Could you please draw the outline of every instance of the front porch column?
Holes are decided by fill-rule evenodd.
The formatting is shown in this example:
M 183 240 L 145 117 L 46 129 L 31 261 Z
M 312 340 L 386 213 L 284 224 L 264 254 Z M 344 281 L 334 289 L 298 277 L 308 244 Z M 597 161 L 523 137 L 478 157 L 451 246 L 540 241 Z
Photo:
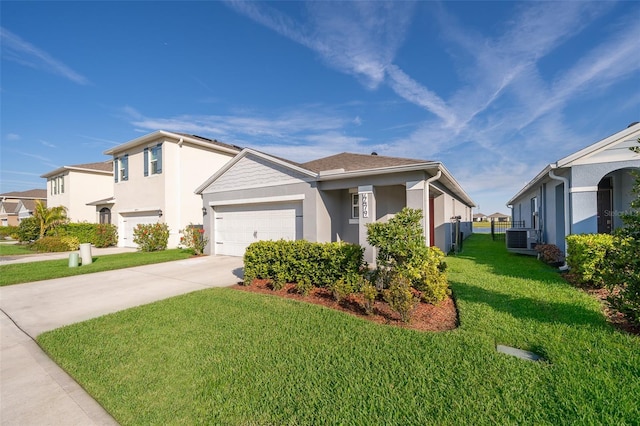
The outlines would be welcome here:
M 359 220 L 358 224 L 359 240 L 359 244 L 365 249 L 364 254 L 364 260 L 371 265 L 375 267 L 376 255 L 375 248 L 370 245 L 367 241 L 367 229 L 366 224 L 376 222 L 376 203 L 375 196 L 372 185 L 358 186 L 359 204 Z
M 426 203 L 426 198 L 429 194 L 425 194 L 425 183 L 424 179 L 419 181 L 412 181 L 406 182 L 406 207 L 422 211 L 422 218 L 421 223 L 423 230 L 423 236 L 427 245 L 429 245 L 429 210 Z

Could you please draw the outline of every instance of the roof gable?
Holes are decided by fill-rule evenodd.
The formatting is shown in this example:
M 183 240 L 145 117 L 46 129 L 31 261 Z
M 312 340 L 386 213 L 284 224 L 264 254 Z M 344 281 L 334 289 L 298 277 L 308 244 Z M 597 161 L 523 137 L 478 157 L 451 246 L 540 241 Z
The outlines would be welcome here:
M 201 147 L 206 149 L 218 151 L 230 154 L 236 154 L 241 151 L 240 147 L 220 142 L 214 139 L 210 139 L 200 136 L 159 130 L 155 132 L 150 133 L 141 137 L 119 145 L 104 152 L 105 155 L 116 155 L 138 146 L 150 143 L 156 140 L 163 138 L 174 141 L 179 144 L 187 144 Z
M 32 190 L 20 191 L 16 191 L 0 194 L 0 198 L 17 199 L 36 199 L 47 200 L 47 189 L 30 189 Z

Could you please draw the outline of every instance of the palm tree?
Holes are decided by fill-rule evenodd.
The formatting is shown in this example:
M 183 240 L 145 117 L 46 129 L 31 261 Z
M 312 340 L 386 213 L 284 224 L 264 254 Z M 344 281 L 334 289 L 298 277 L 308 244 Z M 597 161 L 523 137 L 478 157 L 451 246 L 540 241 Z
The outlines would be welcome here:
M 35 206 L 33 215 L 39 223 L 40 231 L 39 237 L 42 238 L 48 229 L 67 222 L 66 208 L 63 206 L 58 206 L 47 208 L 41 201 L 37 200 Z

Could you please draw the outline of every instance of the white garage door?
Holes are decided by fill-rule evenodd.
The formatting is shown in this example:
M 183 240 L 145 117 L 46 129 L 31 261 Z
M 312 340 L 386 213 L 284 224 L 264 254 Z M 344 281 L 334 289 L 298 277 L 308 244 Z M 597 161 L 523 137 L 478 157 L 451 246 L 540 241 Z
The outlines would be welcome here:
M 149 215 L 149 212 L 142 213 L 121 214 L 122 225 L 121 229 L 123 230 L 121 246 L 137 248 L 137 244 L 134 243 L 134 229 L 139 224 L 154 224 L 158 222 L 159 218 L 157 214 Z
M 302 238 L 302 205 L 299 201 L 291 203 L 271 203 L 237 206 L 238 205 L 214 207 L 215 215 L 215 254 L 235 256 L 243 256 L 247 246 L 253 242 L 263 240 L 294 240 Z

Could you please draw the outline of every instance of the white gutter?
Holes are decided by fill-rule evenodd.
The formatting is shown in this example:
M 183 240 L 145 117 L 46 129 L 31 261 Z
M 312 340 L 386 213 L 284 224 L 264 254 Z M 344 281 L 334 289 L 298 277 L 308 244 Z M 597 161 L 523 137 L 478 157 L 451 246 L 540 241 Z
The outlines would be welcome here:
M 430 227 L 431 217 L 430 219 L 429 198 L 429 187 L 431 183 L 437 180 L 441 177 L 442 173 L 439 168 L 436 175 L 426 180 L 424 186 L 424 192 L 425 196 L 424 197 L 426 204 L 425 208 L 423 209 L 425 221 L 425 244 L 430 247 L 430 234 L 431 232 Z

